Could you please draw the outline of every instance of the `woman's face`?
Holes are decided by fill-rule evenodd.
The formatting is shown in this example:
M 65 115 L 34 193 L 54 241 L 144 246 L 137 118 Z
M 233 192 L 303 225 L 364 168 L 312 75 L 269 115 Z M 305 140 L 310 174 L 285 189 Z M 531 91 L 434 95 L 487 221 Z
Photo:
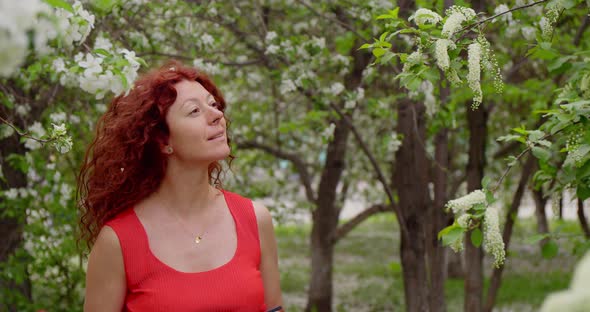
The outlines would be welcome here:
M 176 100 L 170 107 L 166 116 L 166 121 L 170 131 L 168 144 L 173 148 L 173 155 L 182 161 L 204 163 L 210 164 L 215 161 L 224 159 L 230 154 L 226 133 L 226 121 L 217 101 L 199 82 L 184 80 L 173 85 L 177 92 Z

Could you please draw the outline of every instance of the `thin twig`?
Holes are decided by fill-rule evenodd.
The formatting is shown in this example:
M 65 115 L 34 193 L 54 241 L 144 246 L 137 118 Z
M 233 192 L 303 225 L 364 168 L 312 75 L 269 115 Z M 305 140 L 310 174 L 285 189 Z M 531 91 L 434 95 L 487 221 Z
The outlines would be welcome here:
M 549 1 L 547 0 L 541 0 L 536 2 L 535 2 L 517 7 L 508 10 L 494 15 L 492 16 L 470 25 L 466 26 L 457 32 L 458 33 L 468 30 L 494 19 L 505 14 L 522 9 L 534 6 Z
M 12 123 L 0 116 L 0 120 L 3 124 L 4 123 L 10 127 L 20 136 L 35 140 L 41 143 L 47 143 L 52 141 L 56 139 L 42 139 L 36 138 L 32 136 L 28 133 L 26 132 L 22 132 L 15 126 Z

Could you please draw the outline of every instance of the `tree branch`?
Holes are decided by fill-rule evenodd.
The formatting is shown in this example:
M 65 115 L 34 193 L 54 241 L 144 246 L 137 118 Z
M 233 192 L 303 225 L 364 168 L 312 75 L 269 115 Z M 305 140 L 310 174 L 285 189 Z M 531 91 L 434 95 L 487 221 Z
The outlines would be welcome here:
M 575 36 L 573 43 L 576 47 L 579 46 L 583 34 L 590 24 L 590 15 L 585 15 L 585 17 L 582 23 Z
M 351 231 L 358 225 L 373 215 L 384 212 L 393 212 L 396 210 L 393 205 L 376 204 L 365 209 L 350 220 L 338 227 L 338 228 L 334 237 L 334 241 L 336 242 L 345 236 Z
M 296 169 L 299 174 L 300 179 L 305 189 L 307 199 L 311 202 L 316 202 L 316 197 L 313 190 L 311 182 L 311 178 L 307 169 L 307 165 L 303 161 L 301 157 L 295 154 L 289 153 L 275 147 L 254 141 L 235 141 L 237 146 L 244 149 L 256 149 L 261 150 L 270 154 L 278 158 L 284 159 L 290 161 L 294 165 Z

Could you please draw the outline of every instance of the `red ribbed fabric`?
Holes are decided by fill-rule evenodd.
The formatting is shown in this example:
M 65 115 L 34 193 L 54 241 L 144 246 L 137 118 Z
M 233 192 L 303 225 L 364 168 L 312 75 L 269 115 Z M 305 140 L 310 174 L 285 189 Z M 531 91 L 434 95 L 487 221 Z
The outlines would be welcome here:
M 260 247 L 256 217 L 251 200 L 227 191 L 222 191 L 234 220 L 237 234 L 237 247 L 233 258 L 227 263 L 210 271 L 187 273 L 178 271 L 160 261 L 150 250 L 147 235 L 144 228 L 133 209 L 128 209 L 107 223 L 117 234 L 122 250 L 128 291 L 125 300 L 124 311 L 135 311 L 148 312 L 153 311 L 230 312 L 244 312 L 265 311 L 263 283 L 259 269 L 260 261 Z

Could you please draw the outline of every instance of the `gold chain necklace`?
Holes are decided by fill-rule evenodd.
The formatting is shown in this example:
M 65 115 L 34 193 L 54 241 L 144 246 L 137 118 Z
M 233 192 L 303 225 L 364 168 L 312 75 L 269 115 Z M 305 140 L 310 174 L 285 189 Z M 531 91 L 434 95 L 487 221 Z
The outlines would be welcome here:
M 203 239 L 203 238 L 207 232 L 208 231 L 203 231 L 202 233 L 197 235 L 193 234 L 193 232 L 187 229 L 184 224 L 178 216 L 174 213 L 172 213 L 176 219 L 183 229 L 185 231 L 192 237 L 195 244 L 199 244 Z

